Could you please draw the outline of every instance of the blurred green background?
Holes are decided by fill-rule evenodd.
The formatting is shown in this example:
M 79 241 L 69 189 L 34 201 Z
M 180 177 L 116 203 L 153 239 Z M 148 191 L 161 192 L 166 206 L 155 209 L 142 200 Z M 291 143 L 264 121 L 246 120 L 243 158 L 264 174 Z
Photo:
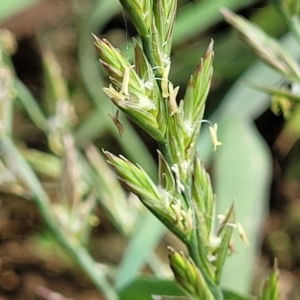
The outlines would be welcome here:
M 213 154 L 207 125 L 203 125 L 197 150 L 211 173 L 217 201 L 217 214 L 222 213 L 235 201 L 237 221 L 242 224 L 250 241 L 250 247 L 244 247 L 237 237 L 233 240 L 235 252 L 227 261 L 222 282 L 223 286 L 242 292 L 258 293 L 262 280 L 272 265 L 274 257 L 278 257 L 283 289 L 283 299 L 297 299 L 300 270 L 300 229 L 299 141 L 293 142 L 289 150 L 277 140 L 282 137 L 283 117 L 274 115 L 269 109 L 270 101 L 268 96 L 243 85 L 240 81 L 245 81 L 270 86 L 280 86 L 283 82 L 281 76 L 259 62 L 224 20 L 220 12 L 220 7 L 226 7 L 242 15 L 259 25 L 269 34 L 280 39 L 293 56 L 299 59 L 299 50 L 275 10 L 268 1 L 240 0 L 183 0 L 179 1 L 172 53 L 171 78 L 175 86 L 180 85 L 180 95 L 184 94 L 186 82 L 209 43 L 213 38 L 215 54 L 213 82 L 206 109 L 205 118 L 219 124 L 219 138 L 223 145 Z M 116 110 L 101 89 L 109 82 L 98 61 L 91 33 L 104 37 L 130 57 L 132 53 L 132 38 L 137 34 L 116 0 L 100 0 L 96 1 L 80 0 L 13 0 L 0 2 L 0 28 L 12 31 L 17 38 L 18 48 L 12 59 L 16 74 L 41 106 L 45 108 L 45 89 L 40 46 L 40 42 L 49 44 L 60 63 L 79 121 L 74 131 L 76 146 L 81 149 L 92 140 L 99 149 L 103 148 L 117 154 L 121 153 L 144 168 L 155 178 L 156 170 L 156 144 L 121 115 L 120 119 L 126 129 L 122 139 L 109 115 L 113 115 Z M 76 299 L 100 299 L 86 279 L 80 283 L 78 272 L 66 264 L 62 266 L 53 264 L 54 259 L 47 249 L 53 247 L 42 230 L 39 214 L 31 204 L 19 198 L 13 199 L 2 191 L 0 213 L 3 217 L 1 231 L 0 260 L 11 262 L 0 267 L 0 296 L 4 299 L 37 299 L 32 292 L 34 285 L 49 286 Z M 120 286 L 129 284 L 143 266 L 151 249 L 162 249 L 175 238 L 165 234 L 164 228 L 152 217 L 148 217 L 140 222 L 132 236 L 125 241 L 114 228 L 109 217 L 99 207 L 100 224 L 93 232 L 90 248 L 96 258 L 106 263 L 119 265 L 121 269 L 117 278 Z M 44 133 L 37 128 L 37 116 L 27 117 L 35 109 L 21 99 L 15 106 L 14 139 L 28 148 L 48 152 L 47 143 Z M 28 258 L 22 260 L 17 256 L 28 252 Z M 166 259 L 166 252 L 162 251 L 162 259 Z M 52 182 L 44 181 L 51 187 Z M 44 262 L 39 267 L 37 261 Z M 16 283 L 9 286 L 12 279 Z

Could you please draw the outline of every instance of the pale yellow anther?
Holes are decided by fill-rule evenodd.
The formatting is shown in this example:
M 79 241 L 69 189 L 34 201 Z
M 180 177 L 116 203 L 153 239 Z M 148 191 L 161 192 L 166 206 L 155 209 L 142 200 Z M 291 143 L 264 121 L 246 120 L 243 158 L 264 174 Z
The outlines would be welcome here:
M 172 83 L 169 83 L 169 104 L 171 112 L 171 116 L 176 113 L 180 113 L 180 111 L 177 104 L 176 99 L 179 90 L 179 86 L 174 89 Z
M 193 227 L 192 212 L 191 208 L 187 208 L 189 209 L 186 211 L 182 210 L 181 213 L 181 214 L 183 217 L 185 224 L 185 225 L 187 232 L 188 232 L 192 231 Z
M 122 100 L 128 100 L 128 95 L 124 95 L 124 94 L 114 89 L 114 88 L 110 83 L 109 88 L 103 88 L 104 92 L 108 95 L 109 98 L 114 99 L 119 101 Z
M 169 62 L 164 69 L 163 72 L 161 83 L 162 92 L 162 96 L 165 98 L 167 98 L 169 95 L 168 82 L 169 82 L 168 78 L 170 69 L 170 62 Z
M 250 244 L 245 232 L 242 226 L 238 221 L 237 224 L 236 222 L 238 232 L 241 239 L 245 246 L 250 246 Z
M 175 214 L 175 223 L 177 224 L 182 221 L 183 216 L 182 215 L 181 204 L 180 200 L 176 200 L 176 202 L 172 204 L 171 203 L 171 208 L 172 208 Z
M 217 123 L 214 123 L 214 125 L 209 127 L 210 132 L 211 140 L 213 144 L 213 148 L 215 152 L 217 148 L 217 147 L 222 145 L 223 144 L 219 141 L 218 140 L 217 135 L 217 131 L 218 127 Z
M 128 89 L 130 77 L 130 67 L 125 67 L 124 77 L 123 80 L 121 90 L 120 89 L 120 94 L 122 94 L 126 96 L 130 95 L 129 94 L 129 89 Z

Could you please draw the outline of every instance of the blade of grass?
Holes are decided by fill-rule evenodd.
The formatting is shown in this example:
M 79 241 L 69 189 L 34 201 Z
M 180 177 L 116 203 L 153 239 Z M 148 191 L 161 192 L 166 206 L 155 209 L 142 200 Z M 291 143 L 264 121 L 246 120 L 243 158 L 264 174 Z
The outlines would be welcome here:
M 175 51 L 172 56 L 172 64 L 171 81 L 182 82 L 186 82 L 189 78 L 190 74 L 199 58 L 199 53 L 204 53 L 210 39 L 214 39 L 214 50 L 215 54 L 214 63 L 214 77 L 220 78 L 219 77 L 228 79 L 234 81 L 248 68 L 252 65 L 255 59 L 254 55 L 249 51 L 245 51 L 244 45 L 241 40 L 238 39 L 236 35 L 231 32 L 219 31 L 221 32 L 212 33 L 210 37 L 204 37 L 199 40 L 195 40 L 184 47 Z M 278 19 L 278 14 L 273 6 L 267 6 L 251 15 L 251 20 L 253 21 L 271 35 L 277 37 L 282 36 L 286 31 L 286 25 Z
M 154 215 L 148 213 L 141 216 L 139 223 L 136 227 L 137 229 L 132 235 L 128 246 L 125 252 L 122 262 L 121 262 L 116 280 L 116 286 L 118 290 L 122 290 L 137 276 L 139 271 L 143 266 L 146 259 L 150 255 L 152 251 L 157 245 L 161 239 L 165 229 L 164 225 L 156 219 Z M 153 234 L 154 231 L 157 234 Z
M 181 297 L 177 298 L 176 296 L 183 296 L 184 294 L 175 282 L 170 280 L 163 280 L 150 276 L 144 276 L 138 278 L 134 281 L 128 286 L 121 290 L 119 294 L 121 300 L 151 300 L 158 299 L 165 300 L 163 299 L 170 300 L 179 300 L 188 299 L 185 297 Z M 175 296 L 173 297 L 164 297 L 160 298 L 159 296 L 156 298 L 152 297 L 152 295 L 167 295 L 165 294 Z
M 223 290 L 223 292 L 224 300 L 255 300 L 255 298 L 251 296 L 247 295 L 248 296 L 244 295 L 241 295 L 237 293 L 230 290 Z
M 1 1 L 0 6 L 0 22 L 1 22 L 22 11 L 39 2 L 41 1 L 39 0 L 11 0 L 9 1 Z
M 24 108 L 33 122 L 39 129 L 44 130 L 45 130 L 47 124 L 47 120 L 44 113 L 39 106 L 31 93 L 28 89 L 19 79 L 15 79 L 14 85 L 17 92 L 17 98 Z
M 234 247 L 239 255 L 233 254 L 227 259 L 223 270 L 222 285 L 243 293 L 249 292 L 252 284 L 253 269 L 254 263 L 252 260 L 256 257 L 258 249 L 260 249 L 259 240 L 262 224 L 265 219 L 267 213 L 271 174 L 271 161 L 269 150 L 253 125 L 249 124 L 245 119 L 231 115 L 220 124 L 220 135 L 223 139 L 223 144 L 218 151 L 213 173 L 215 181 L 215 190 L 218 197 L 218 213 L 223 213 L 228 207 L 228 203 L 236 202 L 236 215 L 237 221 L 241 222 L 247 235 L 248 239 L 250 243 L 250 247 L 245 247 L 240 241 L 235 238 L 234 243 Z M 243 266 L 243 272 L 239 272 L 237 277 L 236 275 L 242 264 Z M 252 261 L 248 264 L 248 260 Z
M 216 0 L 212 1 L 201 1 L 194 4 L 187 5 L 179 11 L 176 19 L 175 26 L 173 41 L 173 46 L 192 37 L 215 24 L 223 18 L 219 10 L 222 7 L 226 7 L 232 10 L 237 10 L 241 8 L 245 7 L 258 1 L 259 0 L 246 0 L 242 1 L 236 0 Z

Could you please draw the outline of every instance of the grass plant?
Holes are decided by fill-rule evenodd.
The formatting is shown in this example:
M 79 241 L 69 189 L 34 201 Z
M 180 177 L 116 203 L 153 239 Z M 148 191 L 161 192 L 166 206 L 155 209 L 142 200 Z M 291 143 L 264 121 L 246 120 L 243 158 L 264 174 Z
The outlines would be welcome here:
M 94 42 L 102 65 L 109 76 L 110 84 L 106 87 L 98 72 L 96 64 L 87 53 L 93 54 L 91 38 L 84 34 L 80 42 L 80 65 L 87 91 L 93 100 L 96 108 L 86 123 L 78 125 L 78 120 L 68 88 L 54 54 L 48 45 L 41 43 L 46 91 L 43 110 L 26 87 L 15 75 L 10 58 L 15 48 L 14 38 L 8 31 L 0 31 L 0 169 L 4 179 L 1 185 L 1 190 L 33 200 L 54 238 L 64 251 L 87 275 L 105 299 L 114 300 L 141 299 L 137 291 L 143 292 L 151 287 L 147 295 L 153 299 L 246 300 L 252 297 L 223 288 L 221 282 L 225 261 L 234 250 L 232 242 L 233 231 L 236 230 L 246 245 L 248 241 L 241 224 L 236 221 L 236 209 L 240 204 L 231 202 L 221 214 L 216 213 L 216 196 L 208 173 L 200 156 L 204 152 L 198 140 L 202 124 L 209 124 L 209 129 L 202 133 L 210 137 L 210 151 L 217 152 L 227 145 L 217 132 L 229 128 L 217 119 L 212 122 L 204 119 L 204 112 L 211 85 L 214 61 L 214 42 L 208 40 L 204 54 L 189 77 L 182 100 L 179 96 L 179 88 L 172 79 L 171 53 L 173 44 L 193 35 L 196 27 L 189 29 L 191 19 L 197 21 L 204 28 L 220 16 L 215 9 L 221 2 L 233 9 L 241 7 L 240 1 L 230 1 L 198 2 L 203 12 L 212 10 L 213 18 L 199 19 L 191 7 L 186 6 L 178 19 L 180 26 L 175 27 L 177 0 L 120 0 L 121 5 L 134 26 L 138 35 L 134 40 L 132 54 L 123 53 L 107 40 L 93 35 Z M 297 63 L 279 44 L 250 23 L 227 10 L 223 10 L 225 18 L 240 31 L 256 53 L 270 65 L 281 72 L 291 82 L 292 90 L 254 86 L 272 95 L 274 112 L 282 112 L 288 119 L 287 128 L 293 128 L 296 138 L 300 138 L 297 123 L 299 95 L 297 91 L 300 71 Z M 108 265 L 99 265 L 92 257 L 87 248 L 92 228 L 99 222 L 94 212 L 97 203 L 101 206 L 121 235 L 132 240 L 127 250 L 130 255 L 125 257 L 116 276 Z M 166 280 L 158 280 L 153 284 L 140 278 L 134 282 L 137 271 L 145 261 L 153 273 L 159 277 L 165 272 L 164 266 L 153 250 L 164 232 L 163 224 L 187 247 L 184 252 L 168 247 L 168 257 L 171 270 L 180 290 Z M 49 153 L 28 149 L 14 140 L 13 131 L 14 104 L 17 99 L 21 103 L 35 126 L 45 134 Z M 103 150 L 108 163 L 114 170 L 120 182 L 116 178 L 91 140 L 108 127 L 120 142 L 127 157 Z M 299 8 L 290 1 L 287 7 L 278 1 L 274 1 L 284 20 L 299 42 Z M 120 118 L 119 110 L 157 143 L 158 171 L 148 151 L 132 128 L 127 119 Z M 278 268 L 275 262 L 274 270 L 264 286 L 260 300 L 279 300 L 278 281 Z M 109 1 L 102 1 L 81 28 L 82 32 L 90 30 L 98 22 L 96 12 L 105 9 L 108 18 L 119 6 Z M 112 117 L 113 121 L 106 124 L 101 117 L 108 106 L 109 101 L 99 100 L 99 86 L 104 86 L 103 90 L 118 110 Z M 39 175 L 47 174 L 57 185 L 57 201 L 51 201 Z M 152 231 L 146 245 L 136 256 L 132 255 L 140 243 L 140 237 Z M 254 135 L 252 129 L 235 119 L 242 135 L 246 132 Z M 130 201 L 134 193 L 151 214 L 145 214 L 144 209 Z M 128 195 L 122 190 L 123 185 L 133 194 Z M 228 161 L 228 157 L 223 155 L 221 159 Z M 227 168 L 223 168 L 223 172 L 227 175 Z
M 215 223 L 214 208 L 215 198 L 208 175 L 195 151 L 199 132 L 203 121 L 203 113 L 212 75 L 213 43 L 211 43 L 189 80 L 183 101 L 176 99 L 179 88 L 174 86 L 169 79 L 171 65 L 170 52 L 176 8 L 175 1 L 150 2 L 120 1 L 137 30 L 141 40 L 134 45 L 134 63 L 132 64 L 115 48 L 107 40 L 94 37 L 100 60 L 109 75 L 111 83 L 104 91 L 118 108 L 124 112 L 128 117 L 158 142 L 159 168 L 159 185 L 157 186 L 140 166 L 135 165 L 122 156 L 118 157 L 109 152 L 105 151 L 108 161 L 115 169 L 121 181 L 134 193 L 138 195 L 143 204 L 187 246 L 188 254 L 180 253 L 169 247 L 169 260 L 176 281 L 187 294 L 194 299 L 224 299 L 219 285 L 223 266 L 230 247 L 230 242 L 233 228 L 238 227 L 242 238 L 247 244 L 247 240 L 240 226 L 235 223 L 234 205 L 220 219 L 219 225 Z M 217 137 L 217 123 L 209 128 L 214 150 L 222 144 Z

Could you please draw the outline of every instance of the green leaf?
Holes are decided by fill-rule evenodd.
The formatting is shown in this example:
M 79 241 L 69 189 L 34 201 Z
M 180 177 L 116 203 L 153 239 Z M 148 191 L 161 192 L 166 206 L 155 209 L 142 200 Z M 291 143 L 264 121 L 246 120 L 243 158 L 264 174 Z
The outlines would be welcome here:
M 298 43 L 300 45 L 300 14 L 300 8 L 299 1 L 297 0 L 282 1 L 278 0 L 273 0 L 272 2 L 287 26 L 290 32 L 294 35 L 295 39 Z
M 255 298 L 251 296 L 245 295 L 240 294 L 230 290 L 222 290 L 223 296 L 224 296 L 224 300 L 254 300 Z
M 42 2 L 39 0 L 11 0 L 9 1 L 1 1 L 0 6 L 0 22 L 6 20 L 12 16 L 17 14 L 33 5 L 39 2 Z
M 234 28 L 238 30 L 242 38 L 246 43 L 256 54 L 256 55 L 271 67 L 280 72 L 285 76 L 290 79 L 299 82 L 300 80 L 300 70 L 297 61 L 295 61 L 288 51 L 275 39 L 267 34 L 259 27 L 242 17 L 241 17 L 226 9 L 221 9 L 226 21 L 231 24 Z
M 55 114 L 57 108 L 58 102 L 67 101 L 69 98 L 67 84 L 63 77 L 61 67 L 58 62 L 53 51 L 47 44 L 41 43 L 42 54 L 43 62 L 44 75 L 45 91 L 45 105 L 47 113 L 51 116 Z
M 239 255 L 232 254 L 226 261 L 222 274 L 222 284 L 238 291 L 243 292 L 248 292 L 252 281 L 253 265 L 247 265 L 240 273 L 240 265 L 245 266 L 245 262 L 253 259 L 259 246 L 261 226 L 267 212 L 268 194 L 270 181 L 271 163 L 269 156 L 269 151 L 253 125 L 248 124 L 247 120 L 239 118 L 238 116 L 228 115 L 226 119 L 220 125 L 220 138 L 223 144 L 218 151 L 218 157 L 214 169 L 215 185 L 215 189 L 218 199 L 218 213 L 225 212 L 234 200 L 237 221 L 241 222 L 249 239 L 251 247 L 246 247 L 235 238 L 234 245 Z
M 50 200 L 44 189 L 27 162 L 15 146 L 10 137 L 3 135 L 0 138 L 0 155 L 5 162 L 7 166 L 14 170 L 14 173 L 18 178 L 32 193 L 32 198 L 36 197 L 44 204 L 48 204 Z
M 152 298 L 154 300 L 189 300 L 192 298 L 187 297 L 175 296 L 159 295 L 153 295 Z
M 148 277 L 140 277 L 135 280 L 119 292 L 120 300 L 153 300 L 152 295 L 165 295 L 184 296 L 183 292 L 174 281 L 168 280 L 164 280 L 155 278 L 150 276 Z M 177 300 L 183 300 L 181 297 Z
M 152 251 L 157 245 L 160 241 L 164 232 L 164 228 L 163 224 L 156 219 L 150 212 L 146 212 L 145 214 L 141 216 L 140 222 L 136 224 L 136 231 L 132 235 L 129 241 L 129 245 L 125 251 L 122 261 L 119 266 L 118 274 L 116 280 L 116 288 L 121 291 L 129 285 L 137 275 L 140 270 L 143 266 L 149 255 Z M 123 298 L 126 299 L 134 300 L 132 299 L 149 299 L 141 297 L 139 298 Z M 135 295 L 140 296 L 139 292 L 137 290 Z
M 300 101 L 300 95 L 294 93 L 284 88 L 278 89 L 280 88 L 275 88 L 271 87 L 263 86 L 247 82 L 246 84 L 254 89 L 259 90 L 268 94 L 271 96 L 282 97 L 286 98 L 290 100 L 296 101 Z
M 44 113 L 40 107 L 37 103 L 36 100 L 32 94 L 28 89 L 19 79 L 15 79 L 14 86 L 17 92 L 17 98 L 20 102 L 28 114 L 32 121 L 39 129 L 44 130 L 46 129 L 47 124 L 47 120 Z
M 222 19 L 222 17 L 219 11 L 220 7 L 226 7 L 233 10 L 247 6 L 253 3 L 257 2 L 257 0 L 216 0 L 212 1 L 201 1 L 196 3 L 192 3 L 189 5 L 185 5 L 183 9 L 179 10 L 177 16 L 175 23 L 175 28 L 174 32 L 173 45 L 177 44 L 190 38 L 194 36 L 200 32 L 208 28 Z

